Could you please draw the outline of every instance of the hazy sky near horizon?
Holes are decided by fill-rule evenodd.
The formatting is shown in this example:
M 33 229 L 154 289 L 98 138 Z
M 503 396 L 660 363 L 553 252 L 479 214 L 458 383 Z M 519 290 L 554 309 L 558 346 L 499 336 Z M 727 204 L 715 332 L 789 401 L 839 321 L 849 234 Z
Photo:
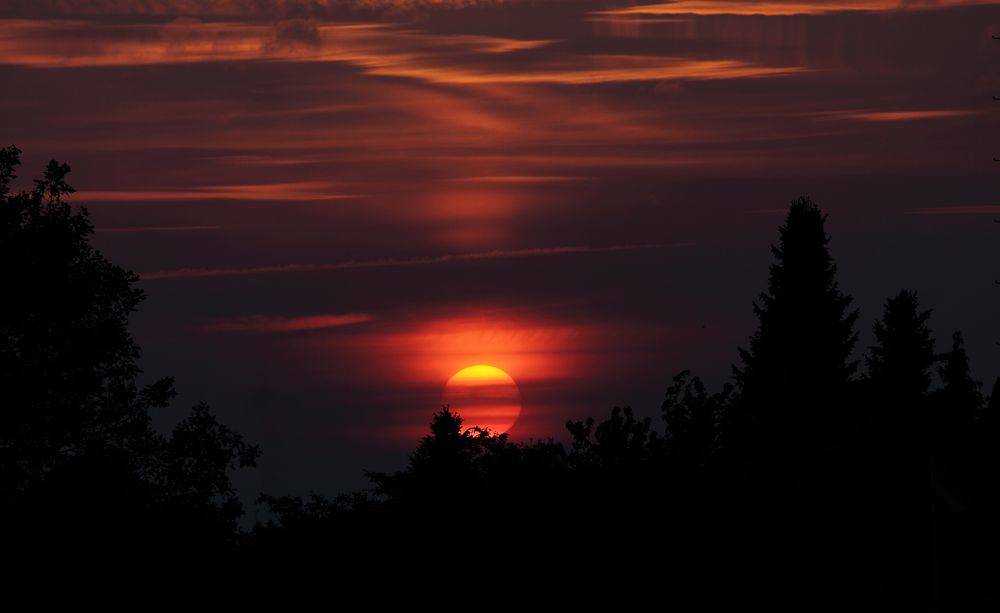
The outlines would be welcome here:
M 362 469 L 398 468 L 423 431 L 450 375 L 471 364 L 491 364 L 508 372 L 519 385 L 524 408 L 510 435 L 519 440 L 560 435 L 566 419 L 605 414 L 616 403 L 653 415 L 674 372 L 689 367 L 719 386 L 754 326 L 751 301 L 765 287 L 770 245 L 790 199 L 808 194 L 826 210 L 843 287 L 862 309 L 859 359 L 882 301 L 903 287 L 916 289 L 929 308 L 942 351 L 956 328 L 965 331 L 977 376 L 989 384 L 1000 371 L 998 303 L 1000 178 L 997 174 L 1000 60 L 1000 1 L 753 2 L 698 0 L 646 4 L 566 0 L 0 0 L 0 142 L 25 150 L 25 182 L 51 157 L 72 164 L 73 202 L 88 206 L 98 230 L 97 245 L 114 261 L 142 273 L 148 298 L 133 321 L 149 375 L 176 375 L 183 404 L 203 400 L 266 452 L 246 487 L 276 493 L 332 492 L 362 484 Z

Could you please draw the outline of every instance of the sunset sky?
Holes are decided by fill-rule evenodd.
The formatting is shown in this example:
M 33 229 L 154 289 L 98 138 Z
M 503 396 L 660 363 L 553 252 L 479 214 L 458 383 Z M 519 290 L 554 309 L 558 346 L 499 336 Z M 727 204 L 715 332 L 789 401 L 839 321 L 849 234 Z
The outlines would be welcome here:
M 808 194 L 826 210 L 843 287 L 862 310 L 860 351 L 884 299 L 905 286 L 920 292 L 943 350 L 954 329 L 965 331 L 976 376 L 989 384 L 1000 371 L 999 336 L 1000 218 L 1000 102 L 1000 40 L 1000 2 L 857 0 L 802 2 L 681 1 L 649 4 L 566 0 L 0 0 L 0 145 L 15 144 L 25 151 L 25 183 L 52 157 L 72 164 L 73 202 L 87 206 L 97 227 L 96 245 L 111 259 L 140 273 L 149 298 L 132 321 L 150 376 L 175 375 L 183 404 L 207 400 L 222 419 L 264 448 L 260 466 L 243 486 L 275 493 L 335 492 L 363 484 L 362 470 L 399 468 L 439 404 L 448 378 L 469 365 L 495 365 L 516 380 L 523 409 L 510 433 L 515 440 L 563 435 L 563 423 L 626 404 L 655 415 L 672 375 L 687 367 L 720 386 L 755 324 L 750 302 L 765 287 L 770 245 L 790 199 Z

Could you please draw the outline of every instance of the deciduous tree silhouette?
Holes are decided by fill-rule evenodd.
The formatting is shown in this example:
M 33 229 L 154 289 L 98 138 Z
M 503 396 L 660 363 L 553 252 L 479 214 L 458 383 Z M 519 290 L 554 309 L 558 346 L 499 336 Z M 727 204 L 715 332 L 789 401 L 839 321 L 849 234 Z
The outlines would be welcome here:
M 392 474 L 372 472 L 367 476 L 374 483 L 376 494 L 401 503 L 440 506 L 453 499 L 469 499 L 472 489 L 479 487 L 480 470 L 476 460 L 486 452 L 483 433 L 474 429 L 466 430 L 462 429 L 462 418 L 446 407 L 432 417 L 430 433 L 421 439 L 415 451 L 410 457 L 408 469 Z
M 674 379 L 666 394 L 666 398 L 661 407 L 666 427 L 666 450 L 673 464 L 685 471 L 696 472 L 703 470 L 711 465 L 727 444 L 727 431 L 733 386 L 727 384 L 720 393 L 710 394 L 699 377 L 692 377 L 689 371 L 681 371 Z
M 16 496 L 73 457 L 95 446 L 128 449 L 143 444 L 150 434 L 147 409 L 165 406 L 173 394 L 171 383 L 165 379 L 145 387 L 138 387 L 138 349 L 127 329 L 127 318 L 143 298 L 143 292 L 135 286 L 138 276 L 108 261 L 87 242 L 93 228 L 84 210 L 74 211 L 62 197 L 75 191 L 66 182 L 69 166 L 51 161 L 32 191 L 10 192 L 10 182 L 15 179 L 21 153 L 15 146 L 0 150 L 0 276 L 4 288 L 0 295 L 0 387 L 4 396 L 0 437 L 0 463 L 5 496 Z
M 593 418 L 582 421 L 568 421 L 566 427 L 572 437 L 572 452 L 569 458 L 570 465 L 584 469 L 613 470 L 617 472 L 634 470 L 662 451 L 662 437 L 652 427 L 652 420 L 648 418 L 637 418 L 631 407 L 614 407 L 608 419 L 597 424 Z
M 243 512 L 229 479 L 229 469 L 253 465 L 259 451 L 215 419 L 206 406 L 200 405 L 166 437 L 152 428 L 150 411 L 166 407 L 175 395 L 170 377 L 140 385 L 139 349 L 128 330 L 128 317 L 144 298 L 137 275 L 110 262 L 88 242 L 94 230 L 85 209 L 74 209 L 64 198 L 75 191 L 66 181 L 70 166 L 52 160 L 30 191 L 12 190 L 22 152 L 13 146 L 0 149 L 0 348 L 0 496 L 10 545 L 19 541 L 37 549 L 42 542 L 65 549 L 82 540 L 126 547 L 137 551 L 234 542 L 236 518 Z

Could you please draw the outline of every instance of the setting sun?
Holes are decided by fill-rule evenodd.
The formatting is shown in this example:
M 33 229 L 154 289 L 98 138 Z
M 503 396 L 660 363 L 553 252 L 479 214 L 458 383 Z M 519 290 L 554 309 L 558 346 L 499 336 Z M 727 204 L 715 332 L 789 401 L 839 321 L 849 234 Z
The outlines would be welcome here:
M 445 386 L 443 394 L 443 402 L 462 417 L 467 428 L 476 427 L 482 428 L 498 434 L 506 432 L 513 426 L 521 412 L 521 400 L 519 388 L 511 376 L 504 371 L 493 366 L 480 364 L 466 367 L 451 376 Z

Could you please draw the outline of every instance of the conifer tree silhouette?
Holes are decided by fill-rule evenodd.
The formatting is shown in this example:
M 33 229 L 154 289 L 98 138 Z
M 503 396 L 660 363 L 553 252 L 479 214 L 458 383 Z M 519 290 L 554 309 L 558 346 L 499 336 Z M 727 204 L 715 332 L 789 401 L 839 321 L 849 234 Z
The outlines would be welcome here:
M 930 427 L 933 438 L 932 442 L 937 466 L 936 477 L 945 481 L 953 495 L 959 491 L 975 496 L 981 471 L 977 464 L 977 429 L 981 424 L 984 407 L 984 401 L 981 391 L 981 383 L 973 379 L 962 332 L 954 332 L 951 350 L 941 355 L 937 371 L 944 386 L 933 395 Z
M 903 290 L 886 302 L 882 318 L 874 323 L 875 346 L 871 347 L 866 358 L 869 379 L 880 389 L 888 391 L 905 402 L 921 397 L 929 391 L 931 380 L 931 370 L 935 362 L 934 343 L 928 324 L 931 310 L 920 310 L 918 296 L 914 291 Z
M 849 358 L 858 338 L 854 328 L 859 312 L 850 309 L 851 298 L 840 291 L 837 281 L 837 269 L 828 250 L 829 238 L 824 227 L 826 217 L 809 198 L 803 197 L 792 202 L 784 224 L 779 228 L 779 244 L 770 248 L 776 261 L 771 265 L 767 289 L 753 305 L 759 326 L 750 340 L 749 348 L 738 350 L 742 365 L 734 368 L 744 433 L 754 446 L 771 454 L 765 464 L 786 466 L 823 451 L 825 441 L 835 436 L 837 423 L 834 412 L 857 365 Z
M 874 324 L 875 345 L 870 348 L 866 360 L 871 391 L 869 402 L 875 437 L 870 472 L 876 482 L 871 491 L 881 508 L 876 520 L 878 541 L 884 547 L 877 555 L 877 565 L 887 585 L 896 591 L 895 598 L 913 603 L 930 602 L 936 598 L 937 570 L 936 552 L 937 543 L 935 470 L 931 434 L 931 406 L 928 395 L 932 369 L 937 359 L 929 326 L 930 310 L 922 310 L 916 292 L 904 290 L 886 301 L 882 317 Z
M 951 422 L 966 424 L 972 424 L 981 414 L 983 407 L 983 397 L 981 391 L 981 383 L 973 379 L 967 353 L 964 344 L 964 338 L 961 332 L 954 332 L 952 338 L 952 349 L 941 356 L 941 364 L 937 369 L 944 387 L 941 391 L 939 402 L 947 408 L 948 414 L 941 417 Z

